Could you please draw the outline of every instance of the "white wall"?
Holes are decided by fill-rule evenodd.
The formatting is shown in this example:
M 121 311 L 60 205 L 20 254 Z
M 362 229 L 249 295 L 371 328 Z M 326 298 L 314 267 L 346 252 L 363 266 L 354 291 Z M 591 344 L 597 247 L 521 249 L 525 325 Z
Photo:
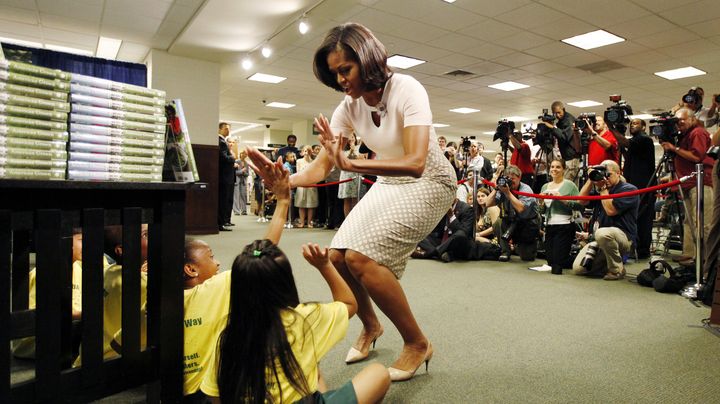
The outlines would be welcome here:
M 152 49 L 145 62 L 148 67 L 148 85 L 152 88 L 166 90 L 168 101 L 178 98 L 182 100 L 184 110 L 192 143 L 196 144 L 217 145 L 217 136 L 219 117 L 220 65 L 216 63 L 172 55 L 161 50 Z

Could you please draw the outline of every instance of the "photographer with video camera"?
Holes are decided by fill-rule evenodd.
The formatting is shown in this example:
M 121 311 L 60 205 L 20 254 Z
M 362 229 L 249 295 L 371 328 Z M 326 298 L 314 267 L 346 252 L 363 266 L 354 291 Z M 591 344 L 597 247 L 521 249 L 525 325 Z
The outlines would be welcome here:
M 596 166 L 606 160 L 612 160 L 619 163 L 619 152 L 618 141 L 608 127 L 603 117 L 596 116 L 595 119 L 595 125 L 591 125 L 589 120 L 585 120 L 586 124 L 582 130 L 584 134 L 590 137 L 588 148 L 588 166 Z
M 595 240 L 583 246 L 573 263 L 573 273 L 577 275 L 603 276 L 604 280 L 619 280 L 625 276 L 625 271 L 622 256 L 630 252 L 637 236 L 637 228 L 636 224 L 639 205 L 639 196 L 633 196 L 594 201 L 580 200 L 581 205 L 587 205 L 591 202 L 595 204 L 593 215 L 596 219 L 597 229 L 590 235 Z M 614 160 L 605 160 L 600 165 L 589 168 L 588 179 L 580 191 L 579 196 L 598 195 L 611 195 L 638 190 L 636 187 L 623 181 L 620 175 L 620 167 Z
M 551 121 L 544 119 L 537 126 L 543 125 L 551 130 L 552 135 L 557 141 L 557 145 L 566 167 L 565 178 L 575 182 L 578 174 L 579 168 L 580 156 L 582 152 L 578 141 L 575 137 L 573 132 L 575 117 L 565 110 L 564 104 L 560 101 L 554 101 L 551 105 L 551 113 L 557 121 L 554 123 Z
M 532 162 L 532 157 L 530 145 L 523 141 L 521 132 L 512 132 L 509 138 L 512 152 L 510 162 L 510 164 L 518 167 L 521 171 L 521 182 L 530 185 L 532 185 L 534 181 L 534 165 Z
M 720 119 L 718 115 L 718 105 L 720 102 L 719 98 L 720 94 L 713 95 L 713 101 L 710 108 L 703 106 L 704 90 L 702 87 L 691 87 L 685 95 L 682 96 L 680 102 L 671 108 L 670 112 L 674 114 L 682 108 L 686 108 L 690 110 L 706 129 L 716 125 Z
M 675 155 L 674 165 L 677 176 L 682 177 L 692 174 L 695 170 L 695 165 L 702 162 L 703 166 L 704 201 L 714 201 L 712 170 L 714 161 L 706 152 L 710 147 L 711 143 L 710 136 L 691 109 L 681 107 L 675 114 L 677 120 L 677 128 L 680 132 L 677 145 L 670 141 L 661 141 L 661 145 L 664 150 Z M 688 213 L 685 218 L 683 225 L 683 247 L 682 254 L 673 259 L 683 265 L 693 265 L 696 248 L 696 242 L 694 238 L 696 226 L 696 214 L 695 209 L 697 197 L 696 181 L 685 181 L 681 186 L 683 193 L 683 202 L 687 208 Z M 713 219 L 711 203 L 704 203 L 704 239 L 707 239 L 711 223 Z M 670 177 L 665 177 L 660 180 L 661 183 L 670 181 Z
M 504 174 L 497 179 L 496 188 L 487 196 L 486 203 L 487 207 L 499 206 L 501 210 L 500 216 L 493 224 L 494 232 L 499 242 L 502 251 L 498 261 L 508 262 L 510 258 L 511 252 L 509 242 L 511 239 L 515 247 L 515 251 L 523 261 L 531 261 L 535 259 L 537 254 L 537 240 L 539 236 L 539 217 L 537 211 L 537 203 L 535 198 L 524 196 L 517 196 L 511 191 L 518 191 L 532 193 L 530 186 L 521 182 L 521 170 L 516 166 L 510 165 L 505 168 Z
M 654 185 L 657 180 L 654 175 L 655 165 L 655 149 L 652 138 L 645 132 L 647 124 L 643 120 L 635 118 L 630 121 L 629 131 L 632 138 L 629 139 L 616 130 L 611 130 L 619 145 L 624 159 L 623 173 L 626 181 L 640 189 Z M 637 259 L 645 259 L 650 257 L 650 246 L 652 238 L 652 230 L 654 214 L 655 194 L 651 192 L 641 195 L 641 207 L 638 214 L 638 222 Z

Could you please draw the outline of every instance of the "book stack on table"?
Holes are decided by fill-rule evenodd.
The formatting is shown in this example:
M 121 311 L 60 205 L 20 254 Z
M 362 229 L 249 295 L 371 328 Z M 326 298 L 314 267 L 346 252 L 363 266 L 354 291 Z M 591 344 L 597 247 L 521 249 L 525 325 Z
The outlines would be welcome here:
M 164 155 L 164 136 L 166 128 L 165 105 L 165 91 L 152 89 L 76 74 L 71 74 L 70 97 L 71 106 L 69 130 L 68 179 L 75 180 L 158 182 L 162 180 L 162 170 Z
M 70 86 L 70 74 L 59 70 L 46 68 L 24 63 L 4 60 L 0 59 L 0 178 L 49 180 L 54 179 L 61 180 L 66 178 L 68 129 L 67 125 L 69 108 L 68 97 Z

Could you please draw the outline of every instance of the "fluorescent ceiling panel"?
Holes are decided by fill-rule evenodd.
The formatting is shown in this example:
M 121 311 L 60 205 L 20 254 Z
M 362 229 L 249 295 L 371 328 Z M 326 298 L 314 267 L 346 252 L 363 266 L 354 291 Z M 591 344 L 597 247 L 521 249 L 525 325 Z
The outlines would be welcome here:
M 407 69 L 421 64 L 426 63 L 426 61 L 400 55 L 394 55 L 388 58 L 387 63 L 389 66 L 403 69 Z
M 697 76 L 706 74 L 706 72 L 691 66 L 687 67 L 653 73 L 656 75 L 664 78 L 668 80 L 674 80 L 689 77 Z
M 281 108 L 285 109 L 294 107 L 296 105 L 294 104 L 285 103 L 279 102 L 271 102 L 267 104 L 268 107 Z
M 248 80 L 274 84 L 279 83 L 287 79 L 286 78 L 286 77 L 277 76 L 268 74 L 258 73 L 256 73 L 249 77 L 248 76 Z
M 479 109 L 475 109 L 466 107 L 459 107 L 461 108 L 456 108 L 448 110 L 451 112 L 461 113 L 462 114 L 466 114 L 478 112 L 480 111 Z
M 511 81 L 490 85 L 488 85 L 488 87 L 505 91 L 512 91 L 527 88 L 530 86 L 524 84 Z
M 582 100 L 584 101 L 570 102 L 567 104 L 569 105 L 581 108 L 586 108 L 590 107 L 603 105 L 602 103 L 590 100 Z
M 106 59 L 115 60 L 119 51 L 120 47 L 123 41 L 119 39 L 105 37 L 101 36 L 99 39 L 97 49 L 95 55 L 97 57 Z
M 655 116 L 650 114 L 639 114 L 637 115 L 630 115 L 629 118 L 632 119 L 638 119 L 647 120 L 655 118 Z
M 569 38 L 563 39 L 562 42 L 575 46 L 582 49 L 587 50 L 625 41 L 625 39 L 603 30 L 598 30 Z
M 434 127 L 439 128 L 449 127 L 451 125 L 439 123 L 435 123 L 431 125 Z
M 487 135 L 494 135 L 495 133 L 495 131 L 485 131 L 483 132 L 482 133 L 482 134 Z

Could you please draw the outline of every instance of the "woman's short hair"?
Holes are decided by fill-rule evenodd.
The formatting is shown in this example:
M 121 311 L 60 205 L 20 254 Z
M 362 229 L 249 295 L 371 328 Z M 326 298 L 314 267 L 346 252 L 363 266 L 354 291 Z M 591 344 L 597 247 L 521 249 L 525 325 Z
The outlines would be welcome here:
M 337 81 L 336 75 L 331 72 L 327 63 L 327 58 L 330 53 L 341 50 L 345 52 L 345 57 L 359 63 L 360 77 L 364 85 L 364 90 L 368 91 L 384 87 L 392 72 L 387 65 L 387 52 L 384 46 L 372 33 L 368 28 L 356 23 L 345 23 L 330 30 L 321 44 L 315 52 L 313 70 L 315 75 L 323 84 L 343 93 L 343 89 Z
M 510 165 L 505 168 L 505 169 L 503 174 L 507 176 L 512 175 L 516 175 L 514 176 L 521 177 L 522 173 L 519 167 L 515 165 Z

